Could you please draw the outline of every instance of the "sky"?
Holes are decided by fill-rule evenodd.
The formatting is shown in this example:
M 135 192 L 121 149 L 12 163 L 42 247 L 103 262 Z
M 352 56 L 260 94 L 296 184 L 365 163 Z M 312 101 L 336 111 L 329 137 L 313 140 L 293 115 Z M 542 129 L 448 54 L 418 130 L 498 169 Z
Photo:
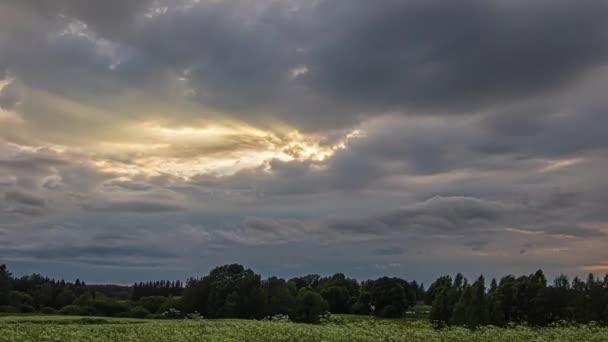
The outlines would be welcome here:
M 265 276 L 343 273 L 361 279 L 391 275 L 428 282 L 441 275 L 462 272 L 467 276 L 521 274 L 543 268 L 550 276 L 608 272 L 608 97 L 608 0 L 458 0 L 102 0 L 0 0 L 0 259 L 17 275 L 35 272 L 66 279 L 79 278 L 91 283 L 128 283 L 141 280 L 201 276 L 217 265 L 240 262 Z

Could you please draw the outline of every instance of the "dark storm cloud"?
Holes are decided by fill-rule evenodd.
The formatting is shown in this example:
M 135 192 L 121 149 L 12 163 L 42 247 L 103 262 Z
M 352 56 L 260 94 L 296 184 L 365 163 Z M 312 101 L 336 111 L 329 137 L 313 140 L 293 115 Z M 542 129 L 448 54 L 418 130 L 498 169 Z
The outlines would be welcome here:
M 55 246 L 40 246 L 24 248 L 7 248 L 5 252 L 6 257 L 19 260 L 21 259 L 72 262 L 101 266 L 136 267 L 146 267 L 164 265 L 175 261 L 176 254 L 160 249 L 156 246 L 148 246 L 126 245 L 119 246 L 91 245 L 84 246 L 62 245 Z
M 97 257 L 101 258 L 110 256 L 118 258 L 122 257 L 143 256 L 155 258 L 169 258 L 176 255 L 160 250 L 156 250 L 149 248 L 134 246 L 119 246 L 115 247 L 111 246 L 97 246 L 93 245 L 80 247 L 74 246 L 62 246 L 58 248 L 48 248 L 38 249 L 34 251 L 28 251 L 27 254 L 37 258 L 49 258 L 53 259 L 60 258 L 62 259 L 80 257 Z
M 604 102 L 581 105 L 573 105 L 563 104 L 567 109 L 559 108 L 555 106 L 540 108 L 534 107 L 517 110 L 513 112 L 502 112 L 487 116 L 484 124 L 488 135 L 485 140 L 472 144 L 470 149 L 479 151 L 485 154 L 518 154 L 522 156 L 542 156 L 553 158 L 591 151 L 608 147 L 608 138 L 604 132 L 608 124 L 608 103 Z
M 605 16 L 608 10 L 606 1 L 552 1 L 508 2 L 471 0 L 447 4 L 443 1 L 383 1 L 380 6 L 377 2 L 323 2 L 318 13 L 334 22 L 336 35 L 317 53 L 319 64 L 313 64 L 311 75 L 315 84 L 337 96 L 366 106 L 372 103 L 380 105 L 434 107 L 440 110 L 454 109 L 454 105 L 469 107 L 477 104 L 501 102 L 514 97 L 530 95 L 549 88 L 558 87 L 592 66 L 605 63 L 608 51 Z
M 605 65 L 608 55 L 608 25 L 604 19 L 608 13 L 608 3 L 604 1 L 550 1 L 514 2 L 469 0 L 451 4 L 440 1 L 341 1 L 295 2 L 216 1 L 184 2 L 111 1 L 93 5 L 75 1 L 61 1 L 53 5 L 41 5 L 37 2 L 10 2 L 4 5 L 45 16 L 51 23 L 59 12 L 85 22 L 90 33 L 113 43 L 121 58 L 112 71 L 112 55 L 100 53 L 95 41 L 80 35 L 68 36 L 23 50 L 29 55 L 39 55 L 47 60 L 44 65 L 54 65 L 79 77 L 47 79 L 48 86 L 65 87 L 73 96 L 85 89 L 101 89 L 111 94 L 116 88 L 102 81 L 113 79 L 133 85 L 138 83 L 136 74 L 149 75 L 140 80 L 151 85 L 150 79 L 168 71 L 183 78 L 200 102 L 227 110 L 237 116 L 251 118 L 254 113 L 265 113 L 301 127 L 318 129 L 351 123 L 361 114 L 387 111 L 458 112 L 535 96 L 559 88 L 597 66 Z M 43 72 L 34 73 L 18 66 L 29 59 L 15 58 L 13 67 L 34 78 L 45 76 Z M 41 35 L 49 28 L 40 26 Z
M 279 6 L 270 8 L 249 20 L 239 20 L 250 9 L 239 2 L 203 3 L 186 12 L 174 11 L 158 17 L 133 45 L 144 42 L 148 52 L 159 51 L 156 56 L 164 59 L 163 64 L 190 67 L 192 81 L 206 92 L 204 101 L 238 110 L 256 109 L 288 112 L 298 116 L 287 119 L 304 125 L 335 124 L 337 120 L 352 120 L 355 112 L 417 109 L 422 111 L 457 112 L 467 108 L 504 102 L 520 97 L 528 97 L 562 85 L 592 68 L 605 63 L 608 52 L 605 17 L 608 12 L 607 3 L 602 1 L 561 2 L 545 1 L 507 3 L 474 0 L 450 4 L 440 1 L 377 1 L 322 1 L 313 6 L 304 6 L 292 13 Z M 295 79 L 288 79 L 290 69 L 305 65 L 308 72 Z M 185 44 L 192 36 L 200 44 Z M 287 95 L 288 103 L 272 95 Z M 181 37 L 173 40 L 158 38 L 167 36 Z M 176 26 L 168 24 L 176 21 L 187 24 Z M 324 114 L 328 109 L 334 112 L 330 118 Z M 247 57 L 233 60 L 239 54 Z
M 501 225 L 505 222 L 500 220 L 514 210 L 500 204 L 473 198 L 457 197 L 436 197 L 428 200 L 392 210 L 366 216 L 352 215 L 348 217 L 332 217 L 315 220 L 307 220 L 279 219 L 263 217 L 249 217 L 245 219 L 238 225 L 230 226 L 211 232 L 215 237 L 245 244 L 283 243 L 290 241 L 345 241 L 374 240 L 405 236 L 409 233 L 416 232 L 428 235 L 440 233 L 455 234 L 492 228 L 492 224 Z
M 486 226 L 488 222 L 496 222 L 513 210 L 498 203 L 474 198 L 460 197 L 435 197 L 428 200 L 384 213 L 365 219 L 331 219 L 328 223 L 329 229 L 349 233 L 360 233 L 381 235 L 386 232 L 404 231 L 418 229 L 429 229 L 450 232 L 460 232 L 468 230 L 474 230 L 481 226 Z

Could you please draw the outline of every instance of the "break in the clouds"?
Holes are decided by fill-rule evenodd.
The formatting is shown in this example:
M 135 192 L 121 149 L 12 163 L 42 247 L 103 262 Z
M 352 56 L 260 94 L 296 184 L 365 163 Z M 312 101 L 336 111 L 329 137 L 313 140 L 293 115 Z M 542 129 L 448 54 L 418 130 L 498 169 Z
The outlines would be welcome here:
M 211 0 L 57 1 L 0 0 L 0 256 L 15 272 L 44 271 L 71 278 L 71 269 L 90 282 L 125 282 L 152 277 L 186 277 L 227 262 L 244 263 L 268 275 L 341 272 L 364 278 L 388 273 L 423 280 L 458 271 L 495 275 L 544 268 L 551 273 L 577 273 L 603 268 L 606 262 L 608 183 L 604 178 L 608 160 L 608 20 L 608 2 L 601 0 L 467 1 L 251 0 L 219 1 Z

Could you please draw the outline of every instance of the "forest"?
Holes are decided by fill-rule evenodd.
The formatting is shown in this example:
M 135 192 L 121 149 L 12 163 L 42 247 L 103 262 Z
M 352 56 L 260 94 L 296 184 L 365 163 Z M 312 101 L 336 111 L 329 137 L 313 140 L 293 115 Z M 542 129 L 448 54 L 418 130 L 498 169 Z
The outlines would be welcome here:
M 368 315 L 391 318 L 406 317 L 415 304 L 425 304 L 431 307 L 428 318 L 435 327 L 458 326 L 473 328 L 489 325 L 501 327 L 510 324 L 525 324 L 533 326 L 544 326 L 563 321 L 567 322 L 608 324 L 608 276 L 601 279 L 591 274 L 584 280 L 560 275 L 550 285 L 541 270 L 529 275 L 516 276 L 510 275 L 498 280 L 492 279 L 487 287 L 483 275 L 471 283 L 461 274 L 440 277 L 426 288 L 423 284 L 394 277 L 383 277 L 373 280 L 358 281 L 339 273 L 330 276 L 308 275 L 287 280 L 275 277 L 263 278 L 252 270 L 237 264 L 219 266 L 200 278 L 191 278 L 184 282 L 167 280 L 140 282 L 128 287 L 111 285 L 89 285 L 79 280 L 72 282 L 52 279 L 36 274 L 18 277 L 12 275 L 6 265 L 0 265 L 0 313 L 31 313 L 167 319 L 188 317 L 262 319 L 285 317 L 295 322 L 318 323 L 328 314 Z

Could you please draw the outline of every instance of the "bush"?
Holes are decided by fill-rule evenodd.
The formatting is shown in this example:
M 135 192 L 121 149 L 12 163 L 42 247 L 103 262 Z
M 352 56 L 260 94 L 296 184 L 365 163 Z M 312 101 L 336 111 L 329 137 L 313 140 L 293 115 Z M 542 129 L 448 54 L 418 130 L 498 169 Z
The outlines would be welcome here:
M 40 311 L 40 313 L 45 314 L 56 314 L 57 312 L 57 310 L 51 307 L 43 307 Z
M 389 305 L 382 308 L 382 310 L 377 314 L 381 317 L 392 318 L 397 318 L 401 316 L 401 313 L 398 308 L 393 305 Z
M 195 312 L 187 314 L 185 318 L 185 319 L 194 320 L 201 320 L 205 319 L 205 317 L 201 315 L 198 311 L 195 311 Z
M 94 309 L 89 307 L 83 307 L 75 305 L 69 305 L 60 309 L 58 313 L 62 315 L 66 315 L 83 316 L 91 315 L 94 311 Z
M 176 309 L 180 311 L 185 311 L 183 306 L 183 302 L 179 299 L 172 297 L 167 297 L 164 302 L 156 311 L 156 313 L 162 314 L 169 311 L 171 309 Z
M 296 311 L 292 318 L 295 322 L 314 323 L 320 323 L 321 316 L 328 312 L 329 307 L 326 301 L 321 296 L 321 295 L 306 288 L 303 288 L 299 290 L 296 300 Z
M 179 319 L 183 317 L 183 315 L 181 311 L 177 309 L 173 308 L 170 308 L 170 309 L 162 313 L 162 317 L 166 319 Z
M 23 304 L 19 306 L 19 312 L 24 313 L 31 313 L 35 312 L 35 308 L 32 306 L 27 304 Z
M 11 291 L 9 294 L 9 304 L 14 307 L 19 308 L 24 305 L 31 306 L 33 302 L 33 298 L 27 293 L 18 291 Z
M 280 314 L 275 314 L 277 315 L 269 316 L 263 318 L 263 321 L 282 322 L 290 322 L 290 319 L 288 315 Z
M 88 307 L 93 305 L 93 299 L 90 293 L 88 292 L 84 294 L 83 294 L 75 300 L 73 301 L 72 305 L 74 305 L 84 307 Z
M 369 305 L 365 303 L 361 302 L 357 302 L 352 305 L 350 310 L 352 314 L 359 315 L 369 315 L 370 312 Z
M 129 303 L 118 301 L 110 298 L 104 297 L 94 299 L 93 306 L 97 314 L 103 316 L 117 316 L 127 314 L 130 312 L 131 308 Z
M 20 311 L 16 308 L 11 306 L 3 305 L 1 306 L 0 307 L 0 312 L 5 313 L 17 313 Z
M 131 309 L 129 313 L 129 317 L 138 318 L 147 318 L 150 314 L 150 313 L 146 308 L 138 306 Z
M 330 312 L 327 312 L 319 317 L 320 323 L 325 324 L 330 324 L 328 323 L 335 324 L 343 324 L 347 323 L 347 320 L 346 320 L 340 316 L 331 314 Z
M 148 311 L 152 313 L 160 312 L 159 311 L 159 310 L 165 303 L 168 299 L 166 297 L 158 296 L 151 296 L 147 297 L 142 297 L 135 303 L 139 306 L 144 308 Z

